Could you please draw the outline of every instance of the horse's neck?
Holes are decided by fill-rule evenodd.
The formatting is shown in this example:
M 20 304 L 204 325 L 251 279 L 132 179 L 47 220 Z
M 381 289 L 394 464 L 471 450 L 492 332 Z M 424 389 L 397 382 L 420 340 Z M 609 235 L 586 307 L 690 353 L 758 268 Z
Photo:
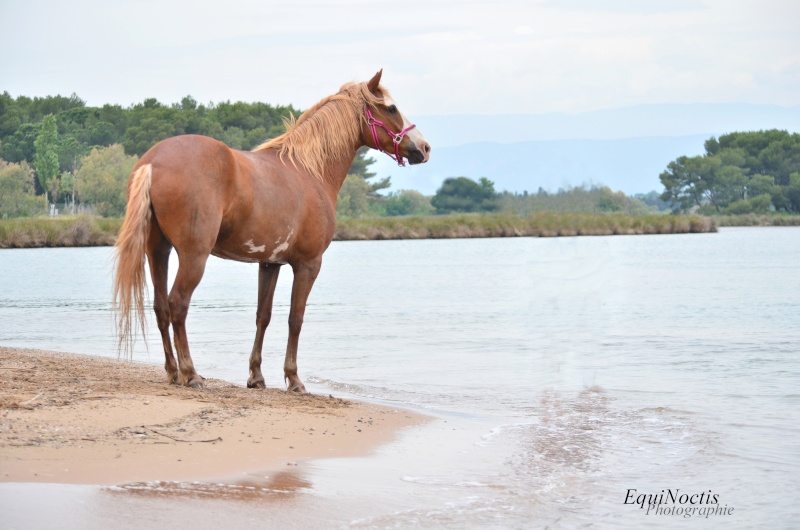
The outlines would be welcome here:
M 333 161 L 329 165 L 323 180 L 326 188 L 329 193 L 334 205 L 336 204 L 339 192 L 347 176 L 349 170 L 356 155 L 359 145 L 352 148 L 343 156 Z

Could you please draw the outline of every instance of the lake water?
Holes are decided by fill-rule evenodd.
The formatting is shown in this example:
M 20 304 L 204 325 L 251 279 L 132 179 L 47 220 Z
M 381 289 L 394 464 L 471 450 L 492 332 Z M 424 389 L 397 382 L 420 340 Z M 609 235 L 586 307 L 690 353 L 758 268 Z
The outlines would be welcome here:
M 315 461 L 302 470 L 305 488 L 282 504 L 181 500 L 207 523 L 225 524 L 235 512 L 241 521 L 269 521 L 269 526 L 376 528 L 603 528 L 676 527 L 793 528 L 800 520 L 800 382 L 800 228 L 726 228 L 715 234 L 558 238 L 335 242 L 325 255 L 322 272 L 310 297 L 297 360 L 309 391 L 355 397 L 411 408 L 433 415 L 436 420 L 379 449 L 373 457 Z M 116 356 L 110 308 L 111 248 L 0 250 L 0 344 Z M 212 258 L 193 300 L 187 327 L 193 356 L 199 373 L 244 384 L 254 331 L 257 267 Z M 7 503 L 24 503 L 29 493 L 45 491 L 55 505 L 88 502 L 96 521 L 107 511 L 116 523 L 135 528 L 144 503 L 161 501 L 114 495 L 99 487 L 4 485 L 0 489 Z M 269 386 L 281 387 L 292 270 L 285 268 L 278 286 L 272 322 L 265 341 L 264 374 Z M 163 357 L 154 318 L 150 315 L 149 353 L 140 340 L 134 358 L 161 365 Z M 634 502 L 639 494 L 662 494 L 679 498 L 649 513 Z M 81 527 L 88 516 L 74 514 L 57 522 Z

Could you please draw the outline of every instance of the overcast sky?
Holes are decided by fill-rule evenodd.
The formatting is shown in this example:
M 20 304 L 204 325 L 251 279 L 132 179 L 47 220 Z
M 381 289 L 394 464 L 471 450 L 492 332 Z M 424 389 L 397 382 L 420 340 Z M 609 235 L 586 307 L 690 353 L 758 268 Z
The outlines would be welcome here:
M 190 95 L 202 102 L 227 100 L 262 101 L 305 108 L 334 91 L 345 81 L 366 80 L 382 66 L 385 82 L 406 114 L 578 112 L 647 103 L 767 103 L 785 106 L 800 105 L 800 0 L 400 0 L 385 2 L 358 0 L 305 1 L 239 0 L 214 1 L 140 0 L 0 0 L 0 89 L 18 97 L 76 93 L 90 105 L 117 103 L 126 106 L 152 96 L 168 104 Z

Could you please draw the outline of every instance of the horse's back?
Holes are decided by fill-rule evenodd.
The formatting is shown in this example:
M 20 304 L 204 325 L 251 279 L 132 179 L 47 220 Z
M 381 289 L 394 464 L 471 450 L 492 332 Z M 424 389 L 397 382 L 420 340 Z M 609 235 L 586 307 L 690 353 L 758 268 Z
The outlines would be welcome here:
M 166 139 L 158 143 L 144 154 L 137 165 L 152 164 L 154 171 L 153 182 L 161 185 L 195 187 L 205 185 L 208 179 L 220 184 L 227 184 L 236 164 L 232 150 L 223 143 L 210 137 L 195 135 L 183 135 Z
M 216 239 L 226 205 L 232 192 L 238 188 L 239 169 L 234 152 L 223 143 L 208 137 L 196 135 L 184 135 L 163 140 L 151 148 L 138 162 L 138 167 L 149 163 L 152 167 L 152 177 L 150 193 L 151 204 L 157 221 L 162 231 L 175 247 L 198 245 L 208 249 Z
M 291 164 L 285 164 L 273 150 L 263 150 L 256 153 L 233 150 L 221 142 L 204 136 L 186 135 L 171 138 L 158 143 L 143 156 L 138 165 L 152 164 L 151 202 L 156 221 L 162 232 L 177 250 L 196 249 L 201 253 L 211 252 L 222 257 L 244 261 L 285 262 L 321 255 L 330 242 L 335 226 L 335 205 L 323 193 L 317 180 L 304 174 Z

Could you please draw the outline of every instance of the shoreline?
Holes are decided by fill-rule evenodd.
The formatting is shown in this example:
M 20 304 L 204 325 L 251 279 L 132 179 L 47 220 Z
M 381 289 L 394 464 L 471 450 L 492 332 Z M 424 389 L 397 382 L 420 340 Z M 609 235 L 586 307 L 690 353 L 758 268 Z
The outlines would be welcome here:
M 215 379 L 206 379 L 206 389 L 198 390 L 166 384 L 162 368 L 152 365 L 85 355 L 0 346 L 0 482 L 117 485 L 141 482 L 203 481 L 248 477 L 255 473 L 278 470 L 314 459 L 368 455 L 379 446 L 394 439 L 402 429 L 428 422 L 430 418 L 402 409 L 320 395 L 298 395 L 272 388 L 256 391 Z
M 717 232 L 716 219 L 695 215 L 682 215 L 650 214 L 632 215 L 612 213 L 606 214 L 591 214 L 539 212 L 524 216 L 509 214 L 457 214 L 425 216 L 359 218 L 338 218 L 334 241 L 522 237 L 555 237 L 700 233 Z M 88 216 L 62 216 L 53 218 L 0 219 L 0 248 L 35 248 L 113 246 L 122 222 L 122 218 L 104 218 Z

